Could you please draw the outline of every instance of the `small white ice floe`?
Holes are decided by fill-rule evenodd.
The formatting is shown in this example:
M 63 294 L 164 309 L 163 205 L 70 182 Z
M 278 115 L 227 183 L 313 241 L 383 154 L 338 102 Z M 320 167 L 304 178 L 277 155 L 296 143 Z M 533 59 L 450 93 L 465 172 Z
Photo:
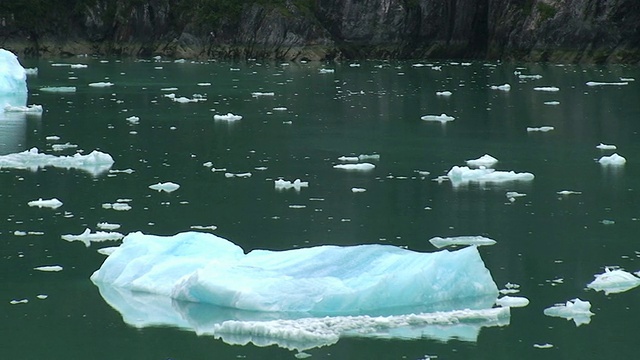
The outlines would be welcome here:
M 140 120 L 141 119 L 137 116 L 131 116 L 126 118 L 126 120 L 130 122 L 132 124 L 138 124 Z
M 626 163 L 626 159 L 615 152 L 613 155 L 609 156 L 602 156 L 598 161 L 600 164 L 605 165 L 612 165 L 616 166 L 619 165 L 623 165 Z
M 102 230 L 116 230 L 120 228 L 122 226 L 119 224 L 114 224 L 106 222 L 101 222 L 97 224 L 97 228 L 101 229 Z
M 610 270 L 609 268 L 605 268 L 605 273 L 595 275 L 595 279 L 586 286 L 589 288 L 598 291 L 604 291 L 606 295 L 613 293 L 618 293 L 627 291 L 640 285 L 640 278 L 637 277 L 630 273 L 620 269 Z
M 548 101 L 543 103 L 545 104 L 543 105 L 558 105 L 561 103 L 558 101 Z
M 564 196 L 571 195 L 578 195 L 582 194 L 582 192 L 569 190 L 561 190 L 563 191 L 558 191 L 557 194 L 560 195 Z
M 530 181 L 534 179 L 534 174 L 526 172 L 521 173 L 517 173 L 513 171 L 498 171 L 484 167 L 481 167 L 477 169 L 471 169 L 468 167 L 453 166 L 447 174 L 447 176 L 454 186 L 460 184 L 472 182 L 487 183 L 495 183 L 513 181 Z
M 530 304 L 529 300 L 525 297 L 518 297 L 504 296 L 496 300 L 496 305 L 503 307 L 525 307 Z
M 554 130 L 554 127 L 550 126 L 543 126 L 539 127 L 528 127 L 526 128 L 527 132 L 546 132 Z
M 200 230 L 206 230 L 213 231 L 217 229 L 217 226 L 215 225 L 210 225 L 206 226 L 200 225 L 193 225 L 189 227 L 191 228 L 189 229 Z
M 520 285 L 508 282 L 508 283 L 505 284 L 505 289 L 500 289 L 499 292 L 501 294 L 510 294 L 519 293 L 520 291 Z
M 553 345 L 549 343 L 544 343 L 546 344 L 533 344 L 533 347 L 541 349 L 546 349 L 553 348 Z
M 112 247 L 107 247 L 98 249 L 97 252 L 100 254 L 108 256 L 110 255 L 119 248 L 118 246 L 114 246 Z
M 616 150 L 617 148 L 617 146 L 615 145 L 605 144 L 601 143 L 595 147 L 601 150 Z
M 30 201 L 26 204 L 31 207 L 36 207 L 40 208 L 45 207 L 55 209 L 63 205 L 63 203 L 59 200 L 57 198 L 53 198 L 48 200 L 44 200 L 40 198 L 37 200 Z
M 197 86 L 209 86 L 213 85 L 209 82 L 204 82 L 200 83 L 197 83 Z
M 466 160 L 466 164 L 471 167 L 478 167 L 482 166 L 489 167 L 495 165 L 498 161 L 499 160 L 488 154 L 487 153 L 479 158 L 471 160 Z
M 570 300 L 563 304 L 557 304 L 551 307 L 544 309 L 543 313 L 547 316 L 554 317 L 561 317 L 569 320 L 573 320 L 577 327 L 578 326 L 590 323 L 591 317 L 595 314 L 590 311 L 591 305 L 589 301 L 583 301 L 577 298 L 576 299 Z
M 592 86 L 590 87 L 597 86 L 624 86 L 630 84 L 627 82 L 600 82 L 590 81 L 585 84 L 588 86 Z
M 354 193 L 359 193 L 366 192 L 366 189 L 364 188 L 353 187 L 352 189 L 351 187 L 351 191 Z
M 253 92 L 251 93 L 252 97 L 256 97 L 269 96 L 273 96 L 276 94 L 273 92 Z
M 333 73 L 336 71 L 333 69 L 331 69 L 321 68 L 319 71 L 320 74 L 324 74 Z
M 109 82 L 96 82 L 92 83 L 87 84 L 91 87 L 110 87 L 114 85 L 113 83 Z
M 76 92 L 76 87 L 44 87 L 40 88 L 40 91 L 48 92 L 61 93 L 69 93 Z
M 38 69 L 37 67 L 35 68 L 25 68 L 25 72 L 27 76 L 37 76 L 38 74 Z
M 421 119 L 425 121 L 438 121 L 442 123 L 444 123 L 455 120 L 455 117 L 450 116 L 443 113 L 444 114 L 438 115 L 427 115 L 421 116 Z
M 29 300 L 28 299 L 24 299 L 18 300 L 14 299 L 9 302 L 12 305 L 21 304 L 25 304 L 29 302 Z
M 530 75 L 524 74 L 520 74 L 517 76 L 521 79 L 541 79 L 542 77 L 541 75 L 535 74 Z
M 375 165 L 370 163 L 358 163 L 354 164 L 338 164 L 333 166 L 333 168 L 346 170 L 367 171 L 375 169 Z
M 502 85 L 492 85 L 490 88 L 493 90 L 510 91 L 511 87 L 510 84 L 506 83 Z
M 345 162 L 356 162 L 360 161 L 360 158 L 356 156 L 341 156 L 337 159 L 340 161 Z
M 533 91 L 534 90 L 537 91 L 552 92 L 556 92 L 560 90 L 558 87 L 548 86 L 546 87 L 534 87 Z
M 278 111 L 286 111 L 289 110 L 285 107 L 275 107 L 271 110 Z
M 428 241 L 437 248 L 441 248 L 447 246 L 452 246 L 456 245 L 461 246 L 466 246 L 470 245 L 479 246 L 486 246 L 493 245 L 497 242 L 494 240 L 486 237 L 480 236 L 459 236 L 455 237 L 449 237 L 445 238 L 439 237 L 433 237 Z
M 23 113 L 39 115 L 43 113 L 43 109 L 42 105 L 38 105 L 32 104 L 34 105 L 22 106 L 15 106 L 7 105 L 4 107 L 4 111 L 7 112 L 21 112 Z
M 515 191 L 507 191 L 505 195 L 510 202 L 514 202 L 517 198 L 526 196 L 526 194 L 517 192 Z
M 69 149 L 74 149 L 78 147 L 78 145 L 76 144 L 72 144 L 68 142 L 64 144 L 54 144 L 51 146 L 53 151 L 55 151 L 57 152 Z
M 158 191 L 158 192 L 163 191 L 169 193 L 175 191 L 180 188 L 180 185 L 172 182 L 168 182 L 162 183 L 158 182 L 160 183 L 154 184 L 149 186 L 150 189 Z
M 235 115 L 231 113 L 227 113 L 226 115 L 214 115 L 214 120 L 233 121 L 241 120 L 243 116 L 239 115 Z
M 435 93 L 437 94 L 435 95 L 439 96 L 448 97 L 452 95 L 452 92 L 450 91 L 440 91 Z
M 132 207 L 127 203 L 123 202 L 117 202 L 113 203 L 106 203 L 102 204 L 102 208 L 106 209 L 110 209 L 118 211 L 126 211 L 131 210 Z
M 294 180 L 293 182 L 282 179 L 279 179 L 274 181 L 274 185 L 277 190 L 295 189 L 296 191 L 300 191 L 301 188 L 309 186 L 308 182 L 304 181 L 302 181 L 299 179 Z
M 58 272 L 63 270 L 63 267 L 59 265 L 45 265 L 47 266 L 43 266 L 35 267 L 34 270 L 46 272 Z
M 231 178 L 235 177 L 240 178 L 248 178 L 252 176 L 252 173 L 248 172 L 242 173 L 235 173 L 225 172 L 225 174 L 224 174 L 226 178 Z
M 91 230 L 87 228 L 82 234 L 77 235 L 73 235 L 69 234 L 60 236 L 62 239 L 70 242 L 75 241 L 79 241 L 85 244 L 86 248 L 90 246 L 91 242 L 116 241 L 121 240 L 124 236 L 123 234 L 116 232 L 108 232 L 98 231 L 94 233 L 91 233 Z
M 378 154 L 361 154 L 357 157 L 360 161 L 371 160 L 380 160 L 380 155 Z

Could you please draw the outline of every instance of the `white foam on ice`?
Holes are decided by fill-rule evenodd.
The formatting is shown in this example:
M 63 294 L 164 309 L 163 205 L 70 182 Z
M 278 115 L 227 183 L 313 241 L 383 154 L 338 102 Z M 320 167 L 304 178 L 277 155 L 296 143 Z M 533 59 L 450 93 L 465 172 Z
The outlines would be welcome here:
M 55 209 L 63 205 L 63 203 L 59 200 L 57 198 L 53 198 L 48 200 L 44 200 L 40 198 L 37 200 L 30 201 L 26 204 L 31 207 L 36 207 L 40 208 L 45 207 Z
M 514 181 L 531 181 L 534 179 L 534 175 L 528 172 L 518 173 L 511 171 L 498 171 L 494 169 L 483 167 L 476 169 L 471 169 L 468 167 L 453 166 L 446 175 L 452 183 L 452 184 L 457 185 L 471 182 L 488 183 L 494 183 Z
M 333 168 L 345 170 L 362 171 L 369 171 L 374 169 L 376 165 L 369 163 L 364 162 L 366 163 L 346 164 L 338 164 L 333 166 Z
M 459 305 L 460 300 L 481 297 L 490 297 L 492 305 L 497 297 L 498 291 L 475 246 L 453 251 L 444 250 L 433 253 L 420 253 L 388 245 L 363 245 L 346 247 L 322 246 L 282 251 L 254 250 L 245 254 L 242 248 L 224 239 L 208 233 L 187 232 L 167 237 L 147 235 L 138 232 L 127 235 L 120 246 L 90 278 L 96 283 L 102 283 L 135 291 L 141 291 L 193 302 L 207 303 L 225 307 L 255 311 L 280 311 L 322 314 L 349 314 L 372 311 L 379 309 L 418 306 L 442 306 L 449 301 Z
M 586 286 L 589 288 L 598 291 L 603 291 L 607 294 L 624 292 L 634 288 L 640 285 L 640 278 L 632 274 L 621 269 L 610 270 L 609 268 L 605 268 L 605 272 L 600 274 L 595 275 L 595 279 Z
M 169 193 L 178 190 L 180 187 L 180 185 L 172 182 L 160 182 L 156 184 L 154 184 L 149 186 L 150 189 L 158 191 L 158 192 L 163 191 Z
M 482 167 L 480 166 L 490 167 L 494 165 L 498 162 L 498 161 L 499 160 L 488 154 L 487 153 L 479 158 L 471 160 L 466 160 L 466 164 L 471 167 Z
M 274 181 L 274 185 L 276 190 L 296 189 L 294 190 L 299 191 L 304 187 L 308 187 L 309 183 L 305 181 L 301 181 L 300 179 L 297 179 L 292 182 L 287 180 L 281 179 L 279 179 Z
M 444 114 L 438 115 L 427 115 L 421 116 L 421 119 L 425 121 L 437 121 L 443 123 L 444 123 L 455 120 L 455 117 L 450 116 L 443 113 Z
M 616 166 L 623 165 L 626 163 L 626 159 L 615 152 L 613 155 L 609 156 L 602 156 L 598 161 L 600 164 L 605 165 L 611 165 Z
M 62 239 L 70 242 L 75 241 L 79 241 L 85 244 L 86 247 L 89 247 L 92 242 L 116 241 L 121 240 L 124 236 L 123 234 L 116 232 L 108 232 L 98 231 L 94 233 L 91 233 L 91 230 L 87 228 L 82 234 L 76 235 L 69 234 L 60 236 Z
M 493 245 L 497 242 L 494 240 L 486 237 L 480 236 L 458 236 L 454 237 L 433 237 L 428 241 L 437 248 L 441 248 L 447 246 L 467 246 L 471 245 L 478 246 L 484 246 Z
M 217 114 L 213 116 L 214 120 L 230 121 L 234 121 L 241 120 L 243 116 L 239 115 L 235 115 L 231 113 L 227 113 L 226 115 L 219 115 Z
M 86 171 L 95 175 L 107 170 L 111 167 L 114 162 L 113 158 L 108 154 L 95 150 L 87 155 L 75 154 L 72 156 L 57 156 L 40 153 L 37 148 L 33 148 L 23 152 L 0 156 L 0 168 L 26 169 L 37 170 L 38 168 L 50 166 L 61 168 L 74 168 Z
M 583 301 L 577 298 L 568 301 L 564 304 L 560 303 L 548 308 L 544 309 L 543 313 L 548 316 L 555 317 L 561 317 L 569 320 L 573 320 L 577 327 L 578 326 L 590 323 L 591 318 L 594 314 L 590 311 L 591 305 L 589 301 Z

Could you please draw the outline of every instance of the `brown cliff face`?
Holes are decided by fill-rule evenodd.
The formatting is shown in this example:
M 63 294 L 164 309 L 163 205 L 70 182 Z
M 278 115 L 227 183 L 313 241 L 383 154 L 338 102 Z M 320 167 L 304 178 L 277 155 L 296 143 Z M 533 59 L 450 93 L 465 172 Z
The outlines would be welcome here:
M 42 24 L 27 24 L 28 18 L 20 17 L 19 8 L 0 4 L 0 44 L 22 55 L 54 56 L 87 53 L 145 56 L 159 55 L 194 58 L 270 58 L 283 60 L 353 58 L 466 58 L 569 62 L 625 62 L 636 63 L 640 61 L 640 1 L 636 0 L 271 0 L 134 0 L 78 0 L 74 10 L 66 17 L 60 18 L 60 11 L 44 12 Z

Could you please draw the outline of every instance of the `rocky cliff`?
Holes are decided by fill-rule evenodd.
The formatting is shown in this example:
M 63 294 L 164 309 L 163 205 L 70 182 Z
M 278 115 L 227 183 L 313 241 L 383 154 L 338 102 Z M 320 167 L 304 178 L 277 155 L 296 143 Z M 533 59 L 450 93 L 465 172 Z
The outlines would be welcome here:
M 54 56 L 90 53 L 94 54 L 147 57 L 157 55 L 194 58 L 270 58 L 282 60 L 356 58 L 465 58 L 568 62 L 640 62 L 640 1 L 635 0 L 198 0 L 25 0 L 29 7 L 0 3 L 0 45 L 22 55 Z

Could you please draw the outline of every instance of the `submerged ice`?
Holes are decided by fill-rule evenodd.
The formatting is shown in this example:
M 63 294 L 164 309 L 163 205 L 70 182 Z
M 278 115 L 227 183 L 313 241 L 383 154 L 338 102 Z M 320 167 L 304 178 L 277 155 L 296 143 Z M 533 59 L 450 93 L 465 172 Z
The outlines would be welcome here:
M 187 232 L 168 237 L 155 236 L 133 233 L 126 236 L 122 244 L 91 277 L 93 282 L 130 290 L 158 294 L 175 299 L 252 311 L 287 312 L 314 314 L 356 314 L 376 312 L 386 309 L 413 308 L 447 310 L 491 308 L 498 294 L 497 287 L 479 255 L 476 246 L 454 251 L 445 250 L 433 253 L 419 253 L 388 245 L 322 246 L 282 251 L 254 250 L 246 254 L 240 247 L 222 238 L 207 233 Z M 488 297 L 488 301 L 474 302 Z

